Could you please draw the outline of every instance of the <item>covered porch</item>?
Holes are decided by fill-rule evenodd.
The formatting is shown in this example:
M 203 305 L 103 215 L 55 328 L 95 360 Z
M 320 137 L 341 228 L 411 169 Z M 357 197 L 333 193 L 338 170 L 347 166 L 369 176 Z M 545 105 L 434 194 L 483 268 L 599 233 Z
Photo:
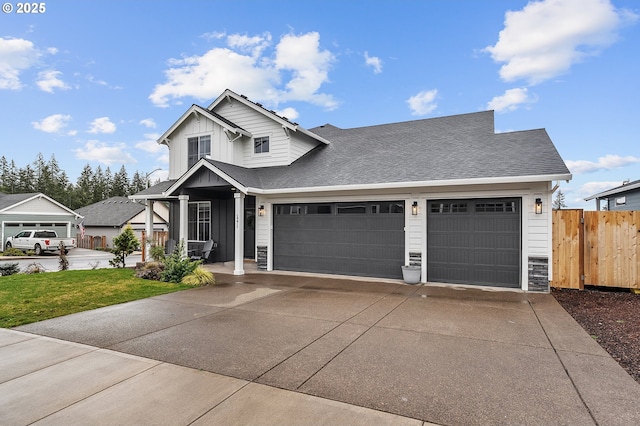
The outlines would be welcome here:
M 152 232 L 153 220 L 153 206 L 155 202 L 166 202 L 169 206 L 169 240 L 174 246 L 181 241 L 185 242 L 184 255 L 200 256 L 206 240 L 213 240 L 216 244 L 216 248 L 209 261 L 214 262 L 234 262 L 233 275 L 245 275 L 244 258 L 255 259 L 255 218 L 256 204 L 255 197 L 247 194 L 239 184 L 231 179 L 226 180 L 207 167 L 201 167 L 203 163 L 198 163 L 180 179 L 163 182 L 130 197 L 145 202 L 145 225 L 148 235 Z M 151 248 L 149 240 L 147 249 Z

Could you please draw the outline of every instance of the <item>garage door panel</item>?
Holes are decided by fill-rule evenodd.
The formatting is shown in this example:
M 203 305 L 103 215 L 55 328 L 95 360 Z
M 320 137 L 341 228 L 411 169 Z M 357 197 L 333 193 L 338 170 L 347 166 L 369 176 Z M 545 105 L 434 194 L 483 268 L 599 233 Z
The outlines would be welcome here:
M 427 225 L 427 278 L 430 281 L 512 287 L 520 287 L 521 239 L 520 208 L 521 200 L 517 198 L 506 199 L 437 200 L 428 202 Z
M 333 214 L 306 214 L 319 211 L 317 204 L 276 205 L 274 209 L 274 268 L 288 270 L 400 278 L 401 274 L 401 266 L 404 262 L 404 214 L 402 210 L 394 213 L 381 213 L 380 202 L 351 204 L 341 203 L 323 205 L 325 210 Z M 299 211 L 299 215 L 285 214 L 292 211 Z M 393 204 L 402 206 L 404 202 L 395 202 Z

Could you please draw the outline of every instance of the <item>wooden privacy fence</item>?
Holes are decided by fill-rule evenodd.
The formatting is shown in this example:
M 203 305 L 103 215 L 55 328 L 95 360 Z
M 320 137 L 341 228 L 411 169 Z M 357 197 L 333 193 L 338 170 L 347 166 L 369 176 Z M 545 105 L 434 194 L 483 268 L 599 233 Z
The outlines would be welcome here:
M 95 250 L 100 248 L 103 249 L 107 247 L 107 241 L 106 236 L 97 236 L 85 235 L 82 238 L 80 233 L 76 234 L 77 246 L 79 248 L 83 248 Z
M 640 211 L 585 211 L 577 209 L 575 210 L 556 210 L 552 211 L 553 227 L 553 287 L 581 289 L 586 285 L 636 289 L 640 289 Z

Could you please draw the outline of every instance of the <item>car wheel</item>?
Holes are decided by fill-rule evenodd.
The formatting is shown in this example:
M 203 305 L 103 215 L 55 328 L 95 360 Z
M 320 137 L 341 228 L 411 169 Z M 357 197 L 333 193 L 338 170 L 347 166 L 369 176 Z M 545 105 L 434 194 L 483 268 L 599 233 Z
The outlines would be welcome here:
M 37 243 L 34 247 L 34 252 L 36 256 L 40 256 L 42 253 L 42 249 L 40 245 L 38 244 Z
M 7 242 L 5 246 L 6 249 L 8 249 L 12 248 L 12 244 L 9 242 Z

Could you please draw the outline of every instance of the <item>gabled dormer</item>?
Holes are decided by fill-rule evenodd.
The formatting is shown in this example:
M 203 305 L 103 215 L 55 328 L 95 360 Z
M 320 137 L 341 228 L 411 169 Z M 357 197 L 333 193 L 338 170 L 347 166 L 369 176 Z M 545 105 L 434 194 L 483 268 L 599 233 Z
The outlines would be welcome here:
M 169 147 L 170 155 L 169 179 L 177 179 L 202 157 L 249 168 L 266 167 L 288 165 L 320 144 L 329 144 L 327 140 L 305 129 L 257 103 L 250 101 L 243 96 L 226 89 L 207 109 L 193 104 L 157 141 Z

